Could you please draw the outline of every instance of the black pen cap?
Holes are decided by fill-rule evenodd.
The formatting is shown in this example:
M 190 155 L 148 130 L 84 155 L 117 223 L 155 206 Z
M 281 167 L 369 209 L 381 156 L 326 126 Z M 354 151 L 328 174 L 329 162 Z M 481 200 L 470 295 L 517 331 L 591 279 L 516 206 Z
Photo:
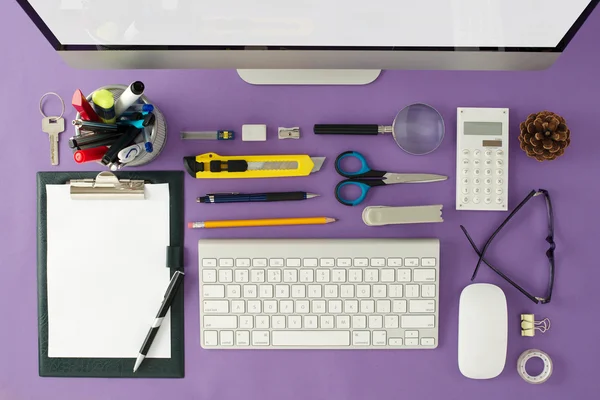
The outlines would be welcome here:
M 132 92 L 136 95 L 142 95 L 145 89 L 145 87 L 144 83 L 140 81 L 135 81 L 137 82 L 133 82 L 130 87 Z

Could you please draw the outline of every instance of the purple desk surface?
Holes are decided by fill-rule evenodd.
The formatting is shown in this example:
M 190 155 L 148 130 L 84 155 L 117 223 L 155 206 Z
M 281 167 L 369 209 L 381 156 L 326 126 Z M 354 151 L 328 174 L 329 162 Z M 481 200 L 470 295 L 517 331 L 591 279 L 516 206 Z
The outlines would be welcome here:
M 376 83 L 363 87 L 253 87 L 242 82 L 233 71 L 80 71 L 67 67 L 13 0 L 0 2 L 1 89 L 0 102 L 0 159 L 2 163 L 0 222 L 3 233 L 0 243 L 0 316 L 0 400 L 61 399 L 112 400 L 125 399 L 321 399 L 340 400 L 379 399 L 535 399 L 596 398 L 600 383 L 597 364 L 599 356 L 597 310 L 600 275 L 595 254 L 599 235 L 598 96 L 600 92 L 600 10 L 596 10 L 557 63 L 550 70 L 534 72 L 454 72 L 402 71 L 386 72 Z M 129 83 L 137 78 L 146 82 L 147 94 L 167 115 L 170 135 L 163 155 L 145 168 L 156 170 L 182 169 L 181 157 L 211 151 L 224 154 L 303 153 L 328 157 L 323 170 L 314 176 L 292 179 L 199 181 L 186 176 L 185 209 L 186 220 L 326 215 L 341 219 L 329 226 L 201 231 L 186 231 L 186 376 L 183 380 L 89 379 L 38 378 L 36 287 L 36 171 L 82 170 L 73 161 L 66 143 L 72 127 L 60 139 L 60 167 L 50 167 L 48 140 L 40 130 L 39 98 L 44 92 L 57 91 L 67 102 L 76 87 L 86 92 L 109 83 Z M 204 351 L 199 344 L 197 240 L 210 237 L 229 238 L 260 237 L 437 237 L 441 239 L 440 348 L 432 351 Z M 483 267 L 477 280 L 499 284 L 506 292 L 509 309 L 509 346 L 505 370 L 496 380 L 476 381 L 462 377 L 457 366 L 457 326 L 459 293 L 469 282 L 476 257 L 458 227 L 464 223 L 479 244 L 507 214 L 496 212 L 455 212 L 456 107 L 460 106 L 510 107 L 510 204 L 512 208 L 533 188 L 548 188 L 553 198 L 556 216 L 557 268 L 553 303 L 536 306 Z M 442 173 L 451 176 L 447 182 L 408 187 L 400 185 L 371 191 L 367 205 L 444 204 L 444 224 L 374 228 L 365 226 L 361 220 L 362 207 L 349 208 L 337 204 L 332 191 L 339 178 L 331 164 L 336 154 L 349 149 L 361 150 L 374 167 L 397 171 Z M 390 123 L 399 109 L 412 102 L 429 102 L 443 114 L 447 128 L 445 140 L 435 153 L 422 157 L 409 156 L 397 148 L 390 137 L 338 138 L 313 136 L 311 128 L 314 123 Z M 536 198 L 498 239 L 488 256 L 533 291 L 543 295 L 547 281 L 544 201 Z M 573 133 L 573 143 L 561 159 L 544 164 L 526 157 L 517 144 L 518 125 L 530 113 L 548 109 L 564 115 Z M 321 198 L 299 203 L 210 206 L 196 204 L 195 197 L 206 192 L 304 190 L 323 194 Z M 268 123 L 267 143 L 180 141 L 180 129 L 240 129 L 243 123 Z M 522 350 L 539 348 L 552 355 L 555 373 L 544 385 L 528 385 L 517 375 L 515 364 Z M 552 330 L 533 339 L 519 336 L 519 313 L 528 312 L 552 319 Z M 302 140 L 277 140 L 276 127 L 300 125 Z M 75 114 L 69 107 L 65 116 L 68 124 Z

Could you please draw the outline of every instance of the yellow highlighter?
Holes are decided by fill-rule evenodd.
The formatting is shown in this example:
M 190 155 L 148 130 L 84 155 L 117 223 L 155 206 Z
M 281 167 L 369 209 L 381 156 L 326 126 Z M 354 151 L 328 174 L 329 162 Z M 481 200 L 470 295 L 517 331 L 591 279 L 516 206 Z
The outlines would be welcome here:
M 195 229 L 202 228 L 206 229 L 219 228 L 248 227 L 282 226 L 297 225 L 321 225 L 336 222 L 336 218 L 322 217 L 310 217 L 306 218 L 284 218 L 268 219 L 246 220 L 227 220 L 215 221 L 193 222 L 188 223 L 188 228 Z
M 198 156 L 184 157 L 184 165 L 187 172 L 194 178 L 216 179 L 231 178 L 261 178 L 305 176 L 320 170 L 326 157 L 313 157 L 306 155 L 268 155 L 246 156 L 222 156 L 215 153 L 207 153 Z

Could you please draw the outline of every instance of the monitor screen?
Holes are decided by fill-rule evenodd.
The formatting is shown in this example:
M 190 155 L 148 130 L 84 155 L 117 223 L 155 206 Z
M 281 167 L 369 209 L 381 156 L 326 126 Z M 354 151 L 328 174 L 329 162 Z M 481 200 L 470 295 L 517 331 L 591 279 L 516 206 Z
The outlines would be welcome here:
M 18 0 L 29 13 L 35 13 L 38 21 L 46 26 L 46 33 L 54 36 L 53 41 L 65 46 L 259 46 L 328 47 L 430 48 L 505 48 L 556 49 L 572 29 L 577 29 L 599 0 L 354 0 L 262 0 L 258 1 L 232 0 Z

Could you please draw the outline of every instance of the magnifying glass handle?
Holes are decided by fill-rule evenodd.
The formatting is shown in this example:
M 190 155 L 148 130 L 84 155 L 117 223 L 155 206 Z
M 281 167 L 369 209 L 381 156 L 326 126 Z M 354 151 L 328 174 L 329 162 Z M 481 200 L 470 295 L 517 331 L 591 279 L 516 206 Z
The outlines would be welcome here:
M 362 125 L 358 125 L 318 124 L 314 126 L 314 133 L 317 134 L 349 135 L 379 135 L 377 134 L 388 132 L 385 126 L 375 125 L 376 124 Z

